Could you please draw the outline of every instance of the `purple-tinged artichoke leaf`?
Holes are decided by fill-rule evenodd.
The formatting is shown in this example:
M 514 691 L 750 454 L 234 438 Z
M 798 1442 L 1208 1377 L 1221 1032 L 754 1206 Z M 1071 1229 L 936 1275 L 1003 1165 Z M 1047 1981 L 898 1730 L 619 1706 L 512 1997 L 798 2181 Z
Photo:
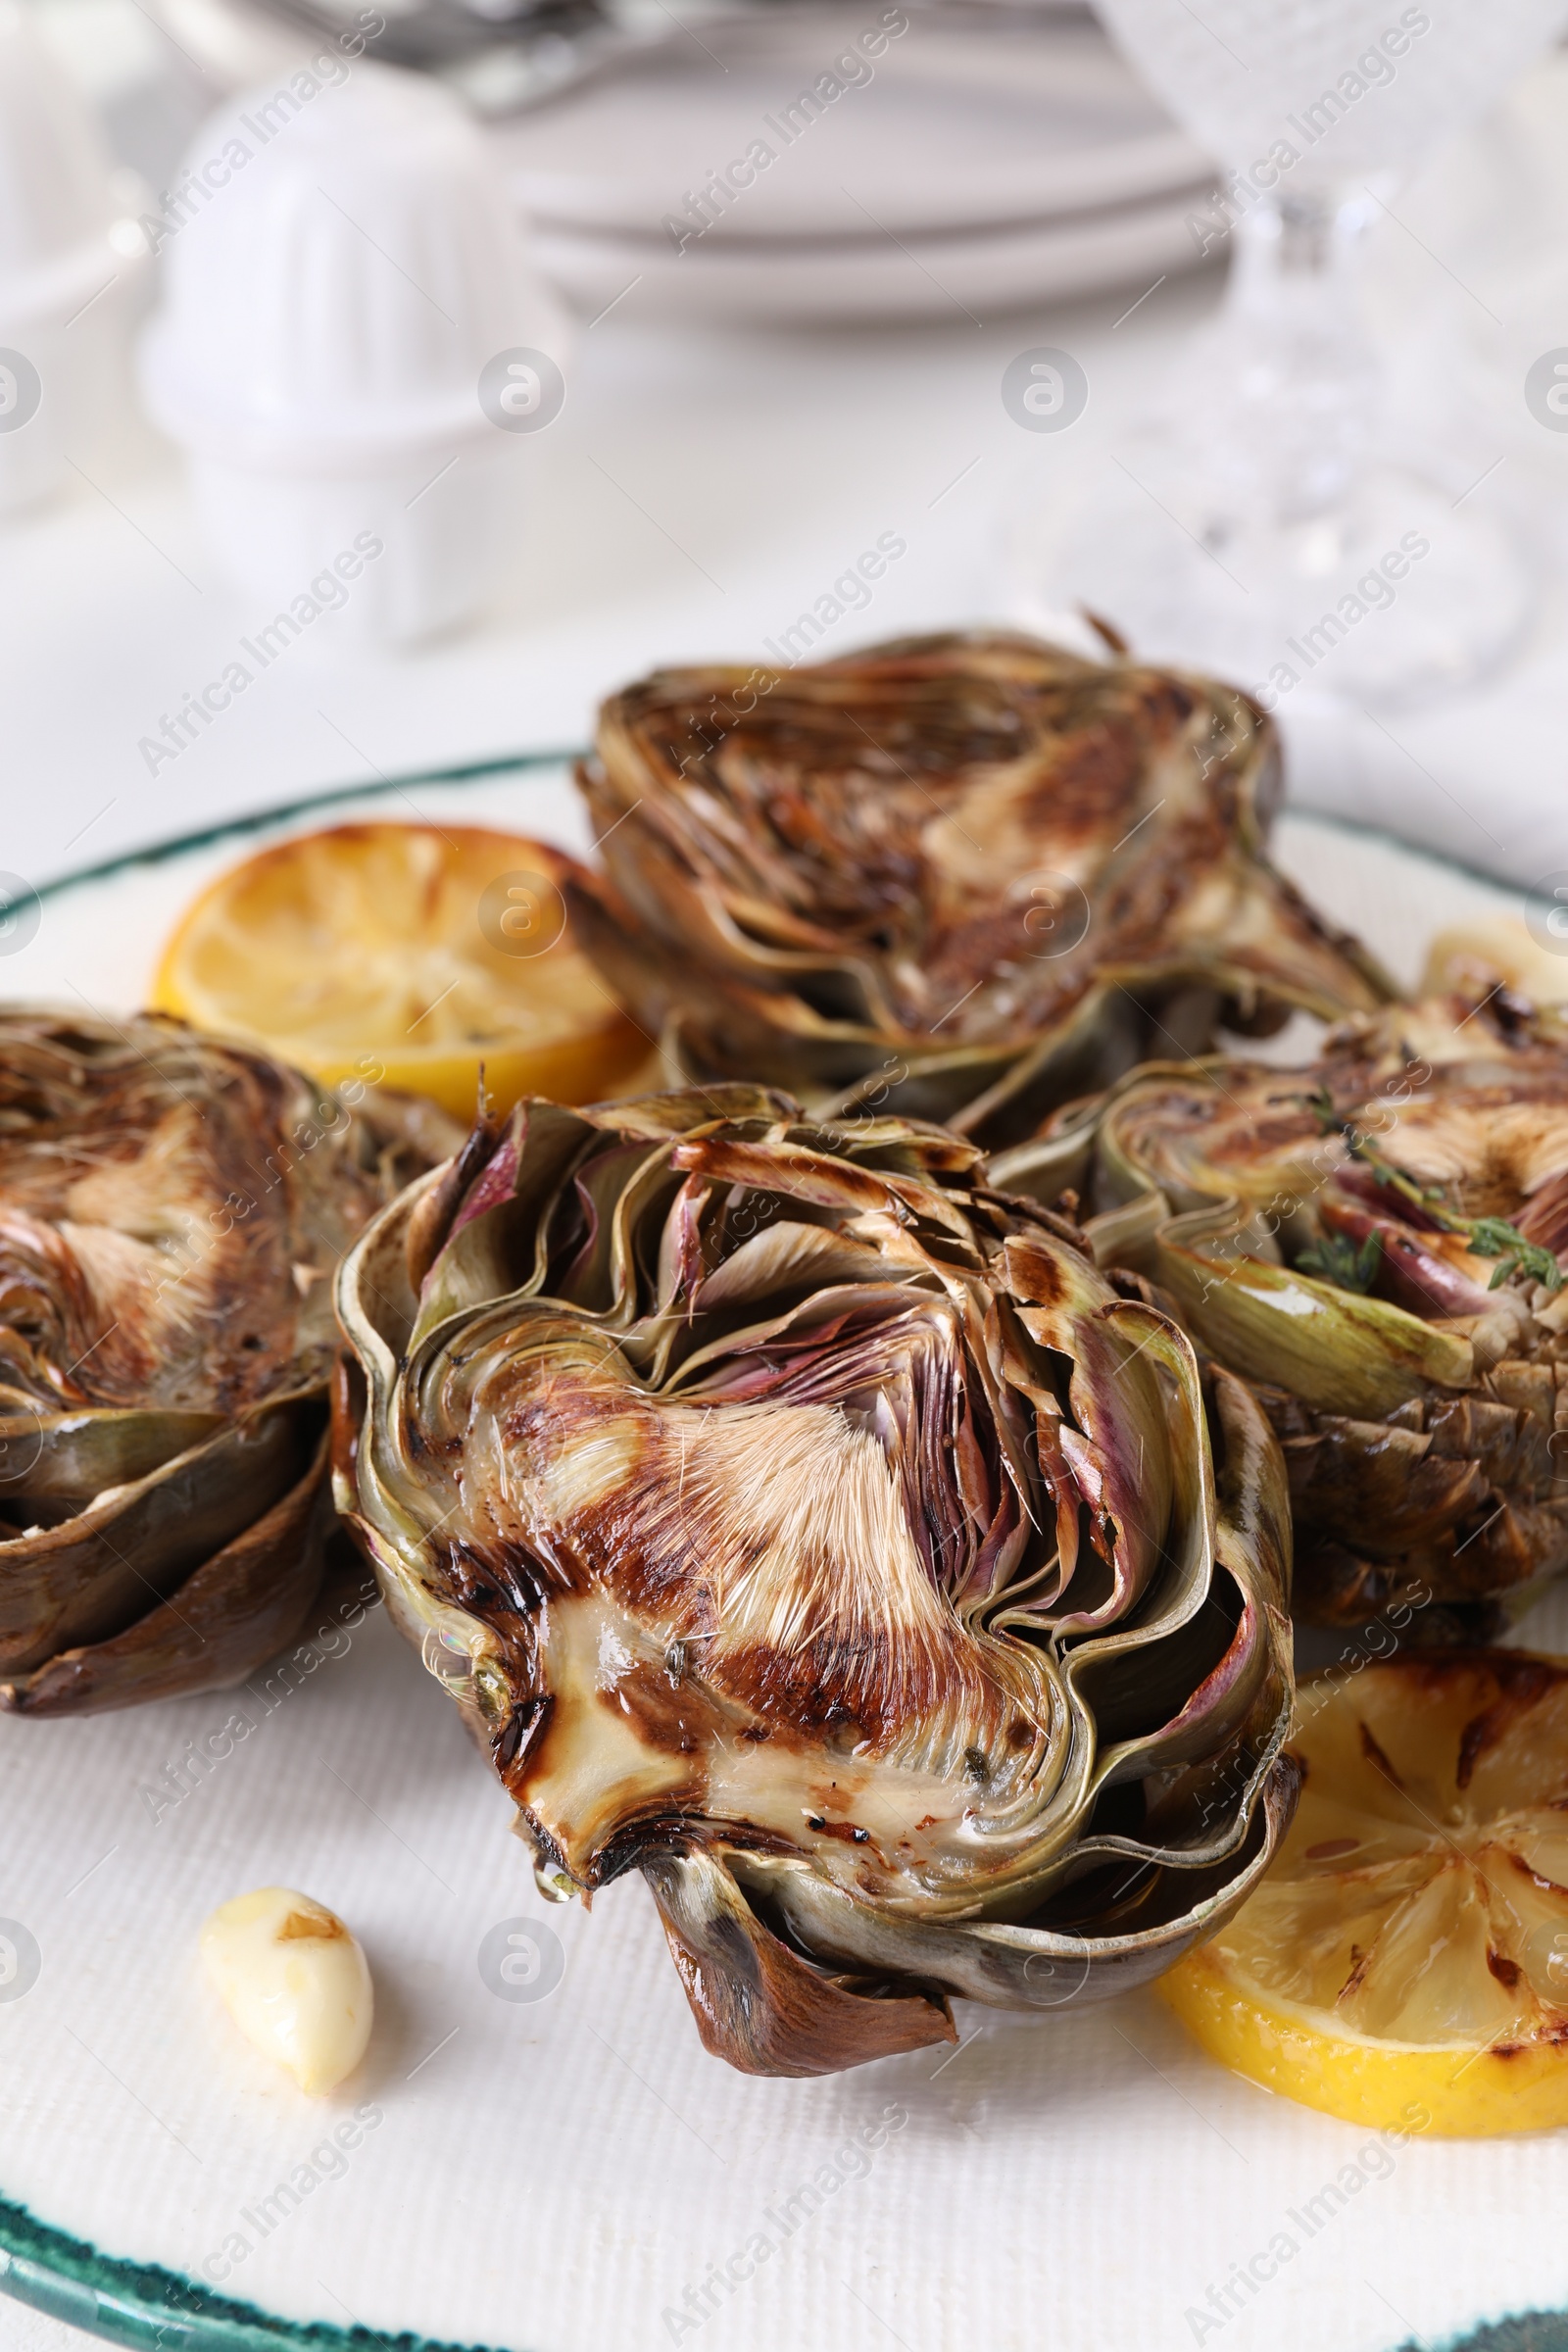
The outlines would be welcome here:
M 741 2072 L 768 2076 L 813 2077 L 958 2037 L 950 2010 L 942 1996 L 852 1989 L 820 1966 L 801 1957 L 763 1926 L 721 1859 L 696 1847 L 688 1852 L 650 1855 L 641 1866 L 656 1899 L 704 2046 Z
M 416 1214 L 425 1231 L 422 1241 L 411 1219 L 411 1288 L 416 1287 L 417 1306 L 411 1323 L 420 1336 L 472 1303 L 511 1290 L 536 1288 L 543 1275 L 542 1248 L 549 1220 L 540 1212 L 555 1200 L 596 1140 L 596 1132 L 573 1112 L 552 1104 L 527 1102 L 516 1105 L 508 1124 L 505 1190 L 473 1213 L 472 1201 L 500 1150 L 500 1137 L 484 1154 L 484 1128 L 474 1130 L 481 1141 L 464 1180 L 463 1155 L 424 1180 Z M 519 1200 L 517 1186 L 526 1167 L 525 1189 Z

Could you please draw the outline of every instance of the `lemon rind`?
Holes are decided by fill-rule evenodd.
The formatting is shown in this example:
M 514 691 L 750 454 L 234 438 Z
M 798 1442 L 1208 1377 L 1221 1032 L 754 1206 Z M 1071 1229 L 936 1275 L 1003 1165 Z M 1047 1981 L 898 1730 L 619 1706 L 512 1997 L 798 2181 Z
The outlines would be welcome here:
M 1341 2120 L 1369 2128 L 1438 2136 L 1479 2137 L 1552 2130 L 1568 2123 L 1568 2042 L 1539 2041 L 1496 2047 L 1464 2042 L 1423 2043 L 1385 2039 L 1322 2024 L 1326 2012 L 1258 1993 L 1210 1947 L 1200 1947 L 1185 1956 L 1157 1986 L 1166 2003 L 1207 2053 L 1256 2085 Z

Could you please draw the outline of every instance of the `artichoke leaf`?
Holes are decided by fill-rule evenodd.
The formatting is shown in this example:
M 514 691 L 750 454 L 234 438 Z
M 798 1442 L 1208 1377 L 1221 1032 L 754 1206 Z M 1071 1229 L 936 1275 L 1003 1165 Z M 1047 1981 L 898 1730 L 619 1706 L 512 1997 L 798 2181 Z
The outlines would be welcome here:
M 1375 1555 L 1391 1556 L 1430 1543 L 1483 1506 L 1492 1487 L 1480 1460 L 1435 1452 L 1429 1433 L 1414 1432 L 1394 1424 L 1320 1413 L 1312 1434 L 1283 1441 L 1293 1498 L 1313 1526 Z
M 993 1167 L 1008 1167 L 1014 1151 L 1025 1168 L 1036 1164 L 1038 1140 L 1029 1131 L 1042 1118 L 1066 1113 L 1098 1099 L 1175 1041 L 1172 1031 L 1191 1030 L 1206 1038 L 1218 1005 L 1216 991 L 1187 985 L 1155 1013 L 1134 987 L 1102 977 L 1090 986 L 1074 1008 L 1026 1050 L 976 1045 L 887 1056 L 885 1064 L 828 1102 L 824 1116 L 857 1116 L 866 1103 L 894 1100 L 903 1115 L 945 1121 L 960 1136 L 1007 1141 L 993 1158 Z M 997 1183 L 1051 1202 L 1077 1177 L 1070 1173 L 1053 1190 L 1010 1174 Z
M 836 1365 L 837 1346 L 852 1329 L 883 1356 L 918 1344 L 921 1332 L 938 1329 L 952 1336 L 958 1310 L 928 1282 L 921 1283 L 911 1267 L 907 1282 L 897 1279 L 904 1268 L 878 1260 L 875 1281 L 834 1281 L 765 1319 L 754 1321 L 727 1299 L 717 1333 L 683 1356 L 668 1374 L 670 1388 L 690 1397 L 744 1399 L 773 1393 L 785 1386 L 801 1396 L 810 1396 L 812 1365 L 829 1349 Z
M 1177 1210 L 1197 1207 L 1214 1200 L 1216 1187 L 1199 1191 L 1188 1184 L 1186 1154 L 1158 1149 L 1165 1140 L 1156 1131 L 1153 1150 L 1140 1149 L 1146 1139 L 1136 1130 L 1126 1137 L 1123 1102 L 1144 1102 L 1167 1081 L 1188 1100 L 1202 1104 L 1224 1066 L 1223 1057 L 1210 1055 L 1177 1060 L 1146 1058 L 1111 1082 L 1065 1103 L 1043 1123 L 1038 1134 L 991 1154 L 988 1165 L 992 1182 L 1002 1189 L 1050 1202 L 1070 1185 L 1088 1200 L 1092 1178 L 1095 1207 L 1108 1212 L 1161 1191 Z M 1222 1196 L 1233 1189 L 1228 1181 L 1216 1188 Z
M 1069 1193 L 1082 1200 L 1101 1129 L 1102 1098 L 1098 1095 L 1065 1105 L 1050 1123 L 1046 1135 L 990 1154 L 987 1164 L 988 1180 L 1001 1193 L 1031 1198 L 1050 1206 Z
M 554 1202 L 596 1139 L 595 1131 L 567 1109 L 536 1102 L 518 1106 L 484 1169 L 491 1180 L 480 1202 L 460 1194 L 444 1204 L 439 1196 L 448 1172 L 437 1170 L 425 1182 L 424 1197 L 431 1208 L 430 1229 L 417 1245 L 419 1263 L 418 1306 L 413 1329 L 419 1340 L 444 1320 L 502 1292 L 536 1290 L 544 1275 L 543 1251 L 550 1221 L 544 1204 Z M 526 1236 L 526 1251 L 520 1262 L 514 1236 Z M 517 1183 L 524 1167 L 527 1172 L 520 1198 Z
M 1169 1205 L 1159 1192 L 1150 1192 L 1114 1209 L 1102 1211 L 1087 1220 L 1083 1229 L 1097 1266 L 1125 1268 L 1139 1272 L 1152 1271 L 1157 1263 L 1157 1243 L 1161 1228 L 1172 1220 Z
M 662 860 L 647 832 L 636 836 L 619 870 L 632 873 L 641 859 L 661 862 L 655 893 L 643 896 L 643 908 L 659 923 L 673 917 L 688 924 L 692 950 L 704 965 L 754 992 L 787 994 L 793 982 L 807 982 L 814 996 L 838 997 L 846 1018 L 876 1030 L 896 1020 L 874 957 L 846 952 L 846 942 L 827 928 L 801 922 L 775 901 L 738 888 L 726 902 L 690 885 L 677 859 Z
M 984 1156 L 975 1145 L 941 1126 L 915 1123 L 906 1116 L 878 1115 L 873 1107 L 866 1107 L 850 1123 L 827 1120 L 808 1124 L 802 1139 L 816 1139 L 819 1147 L 857 1162 L 872 1164 L 895 1173 L 917 1179 L 946 1173 L 973 1180 Z
M 1458 1526 L 1447 1531 L 1427 1548 L 1441 1584 L 1478 1597 L 1518 1588 L 1537 1578 L 1560 1575 L 1568 1565 L 1568 1500 L 1539 1501 L 1512 1496 L 1491 1511 L 1481 1524 L 1461 1536 Z
M 817 2076 L 958 2037 L 947 2001 L 940 1996 L 853 1989 L 796 1953 L 761 1923 L 721 1859 L 698 1847 L 651 1858 L 643 1865 L 705 2047 L 744 2073 L 792 2077 Z
M 324 1479 L 327 1438 L 323 1431 L 315 1458 L 289 1491 L 191 1572 L 169 1597 L 109 1641 L 60 1651 L 31 1671 L 0 1685 L 0 1710 L 35 1718 L 99 1713 L 155 1698 L 221 1689 L 241 1681 L 297 1638 L 321 1589 L 331 1515 L 329 1490 Z
M 780 1219 L 742 1244 L 728 1258 L 690 1285 L 693 1310 L 710 1310 L 753 1303 L 800 1285 L 812 1287 L 883 1280 L 885 1263 L 876 1249 L 833 1229 Z
M 682 925 L 697 972 L 738 986 L 748 997 L 778 997 L 785 1019 L 797 1010 L 791 999 L 792 982 L 839 997 L 847 1020 L 872 1032 L 890 1017 L 874 960 L 845 953 L 844 943 L 825 930 L 796 924 L 776 904 L 735 892 L 727 905 L 691 885 L 679 856 L 671 857 L 633 810 L 616 820 L 622 833 L 631 828 L 630 856 L 619 861 L 616 881 L 634 921 L 616 921 L 614 900 L 603 889 L 566 888 L 574 932 L 592 957 L 629 983 L 632 1002 L 654 1010 L 668 1003 L 668 990 L 662 961 L 648 952 L 646 926 Z
M 270 1508 L 300 1474 L 310 1411 L 294 1398 L 283 1398 L 257 1409 L 125 1489 L 111 1492 L 63 1524 L 0 1542 L 0 1672 L 23 1673 L 61 1649 L 103 1641 L 130 1624 L 149 1602 L 167 1599 L 198 1562 Z
M 1052 1620 L 1058 1634 L 1076 1634 L 1128 1617 L 1162 1566 L 1164 1538 L 1176 1504 L 1171 1468 L 1197 1428 L 1190 1414 L 1183 1431 L 1181 1406 L 1160 1375 L 1161 1357 L 1169 1375 L 1169 1324 L 1135 1303 L 1116 1301 L 1081 1318 L 1072 1340 L 1069 1402 L 1073 1420 L 1060 1422 L 1056 1441 L 1073 1477 L 1067 1492 L 1087 1506 L 1100 1535 L 1098 1549 L 1110 1573 L 1102 1595 L 1079 1597 L 1070 1582 Z M 1018 1318 L 1035 1337 L 1060 1348 L 1064 1335 L 1057 1317 L 1028 1306 Z M 1197 1389 L 1197 1364 L 1180 1360 L 1176 1379 Z M 1211 1497 L 1183 1495 L 1184 1515 L 1206 1507 Z M 1206 1579 L 1211 1563 L 1205 1559 L 1193 1562 L 1193 1574 Z
M 40 1413 L 19 1403 L 17 1408 L 0 1412 L 0 1443 L 7 1450 L 7 1458 L 27 1465 L 0 1483 L 0 1499 L 65 1501 L 82 1505 L 111 1488 L 133 1484 L 198 1444 L 220 1427 L 222 1416 L 214 1412 L 157 1407 Z
M 776 1089 L 728 1080 L 700 1089 L 696 1106 L 682 1094 L 663 1093 L 615 1102 L 616 1132 L 651 1142 L 674 1140 L 730 1124 L 755 1121 L 765 1127 L 793 1119 L 798 1109 L 792 1098 Z M 688 1115 L 694 1106 L 700 1115 L 694 1122 Z
M 1108 1601 L 1057 1620 L 1057 1632 L 1096 1635 L 1073 1644 L 1070 1663 L 1073 1675 L 1095 1674 L 1097 1658 L 1116 1659 L 1124 1646 L 1146 1646 L 1157 1658 L 1160 1637 L 1180 1629 L 1205 1600 L 1213 1584 L 1215 1497 L 1198 1365 L 1189 1342 L 1162 1316 L 1133 1301 L 1114 1301 L 1085 1326 L 1089 1345 L 1075 1360 L 1070 1394 L 1076 1416 L 1086 1431 L 1106 1431 L 1099 1451 L 1110 1483 L 1106 1497 L 1125 1573 Z M 1130 1421 L 1116 1436 L 1116 1399 L 1128 1398 Z M 1104 1359 L 1085 1374 L 1097 1340 L 1104 1346 Z M 1137 1632 L 1103 1631 L 1135 1616 Z M 1164 1507 L 1163 1522 L 1149 1511 L 1156 1495 Z
M 930 1186 L 890 1170 L 868 1168 L 854 1160 L 793 1144 L 778 1146 L 711 1136 L 676 1146 L 673 1164 L 711 1181 L 742 1185 L 762 1193 L 773 1191 L 832 1210 L 848 1209 L 868 1212 L 916 1208 L 961 1238 L 967 1233 L 960 1212 Z
M 983 1920 L 956 1924 L 902 1918 L 895 1923 L 790 1858 L 751 1851 L 730 1856 L 741 1885 L 764 1897 L 807 1947 L 843 1966 L 912 1973 L 951 1993 L 1004 2009 L 1051 2009 L 1099 2003 L 1153 1981 L 1184 1951 L 1221 1927 L 1261 1879 L 1283 1843 L 1299 1790 L 1300 1769 L 1289 1754 L 1279 1754 L 1257 1772 L 1258 1801 L 1205 1850 L 1192 1857 L 1192 1870 L 1163 1870 L 1167 1900 L 1148 1906 L 1156 1915 L 1141 1930 L 1110 1936 L 1078 1932 L 1069 1926 Z M 1105 1840 L 1094 1857 L 1149 1869 L 1152 1852 L 1126 1840 Z M 1213 1888 L 1200 1885 L 1205 1874 L 1220 1879 Z
M 1284 1460 L 1262 1407 L 1244 1382 L 1217 1364 L 1207 1374 L 1211 1401 L 1210 1426 L 1215 1429 L 1216 1554 L 1235 1579 L 1250 1604 L 1279 1615 L 1289 1607 L 1292 1588 L 1294 1536 L 1291 1497 Z
M 1229 1203 L 1172 1218 L 1156 1236 L 1156 1279 L 1176 1301 L 1185 1321 L 1214 1353 L 1247 1378 L 1279 1383 L 1311 1406 L 1365 1417 L 1380 1416 L 1436 1386 L 1462 1390 L 1476 1377 L 1472 1345 L 1386 1301 L 1344 1291 L 1323 1279 L 1247 1255 L 1228 1256 L 1201 1248 L 1235 1225 Z
M 1214 1431 L 1213 1556 L 1153 1591 L 1164 1640 L 1148 1642 L 1135 1658 L 1120 1660 L 1114 1687 L 1100 1697 L 1093 1687 L 1127 1637 L 1117 1635 L 1074 1645 L 1070 1666 L 1095 1710 L 1104 1740 L 1097 1786 L 1109 1787 L 1214 1755 L 1217 1734 L 1232 1739 L 1256 1718 L 1265 1754 L 1280 1743 L 1280 1704 L 1287 1685 L 1278 1661 L 1288 1644 L 1292 1548 L 1289 1495 L 1280 1454 L 1265 1417 L 1241 1382 L 1216 1367 L 1210 1375 L 1207 1425 Z M 1171 1691 L 1187 1694 L 1169 1711 Z
M 608 1151 L 599 1150 L 578 1165 L 572 1189 L 586 1220 L 586 1235 L 572 1261 L 558 1276 L 557 1296 L 587 1308 L 608 1329 L 626 1326 L 638 1314 L 637 1270 L 629 1234 L 645 1207 L 662 1222 L 662 1212 L 680 1191 L 680 1179 L 671 1168 L 666 1149 L 637 1140 Z

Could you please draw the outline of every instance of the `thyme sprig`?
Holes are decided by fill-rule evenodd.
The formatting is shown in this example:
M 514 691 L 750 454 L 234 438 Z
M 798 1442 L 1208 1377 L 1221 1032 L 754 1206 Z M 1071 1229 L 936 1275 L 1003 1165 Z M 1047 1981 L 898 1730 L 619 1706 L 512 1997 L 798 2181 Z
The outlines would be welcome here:
M 1553 1292 L 1562 1287 L 1563 1276 L 1554 1256 L 1546 1249 L 1524 1238 L 1513 1224 L 1495 1217 L 1473 1220 L 1469 1229 L 1469 1246 L 1476 1254 L 1500 1259 L 1488 1288 L 1495 1290 L 1516 1270 Z
M 1556 1293 L 1565 1279 L 1552 1252 L 1526 1238 L 1513 1223 L 1497 1217 L 1467 1218 L 1448 1206 L 1441 1188 L 1423 1187 L 1393 1163 L 1361 1130 L 1339 1114 L 1325 1086 L 1305 1098 L 1323 1132 L 1339 1134 L 1351 1156 L 1366 1166 L 1379 1186 L 1394 1191 L 1417 1206 L 1445 1230 L 1462 1236 L 1473 1254 L 1498 1260 L 1488 1289 L 1498 1290 L 1515 1271 Z M 1320 1270 L 1343 1287 L 1365 1290 L 1367 1283 L 1357 1280 L 1347 1281 L 1325 1262 Z M 1327 1241 L 1311 1255 L 1326 1259 L 1330 1250 Z
M 1319 1276 L 1346 1290 L 1362 1294 L 1370 1292 L 1381 1262 L 1382 1247 L 1380 1235 L 1374 1230 L 1358 1245 L 1346 1236 L 1329 1233 L 1324 1234 L 1319 1243 L 1301 1251 L 1296 1261 L 1300 1269 Z

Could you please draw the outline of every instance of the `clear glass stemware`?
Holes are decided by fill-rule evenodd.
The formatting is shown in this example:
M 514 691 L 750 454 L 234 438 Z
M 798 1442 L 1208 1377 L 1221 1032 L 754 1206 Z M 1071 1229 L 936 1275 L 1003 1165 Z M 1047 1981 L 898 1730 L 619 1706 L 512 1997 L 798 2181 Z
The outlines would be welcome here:
M 1195 237 L 1234 257 L 1222 313 L 1169 369 L 1157 409 L 1115 442 L 1107 473 L 1081 502 L 1026 514 L 1014 544 L 1023 604 L 1037 609 L 1080 601 L 1111 617 L 1144 652 L 1244 673 L 1272 700 L 1305 681 L 1356 699 L 1394 702 L 1462 684 L 1497 665 L 1517 639 L 1532 608 L 1532 566 L 1501 512 L 1466 497 L 1465 453 L 1445 449 L 1433 414 L 1390 416 L 1386 365 L 1364 316 L 1359 287 L 1361 245 L 1412 165 L 1482 114 L 1568 21 L 1568 0 L 1100 0 L 1108 29 L 1178 120 L 1221 163 L 1211 203 L 1193 220 Z

